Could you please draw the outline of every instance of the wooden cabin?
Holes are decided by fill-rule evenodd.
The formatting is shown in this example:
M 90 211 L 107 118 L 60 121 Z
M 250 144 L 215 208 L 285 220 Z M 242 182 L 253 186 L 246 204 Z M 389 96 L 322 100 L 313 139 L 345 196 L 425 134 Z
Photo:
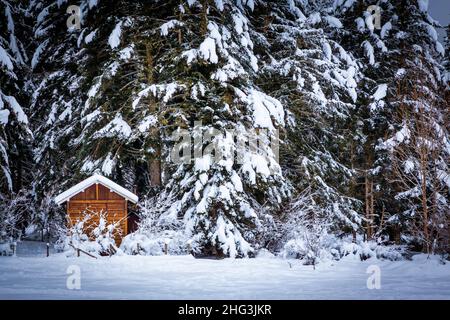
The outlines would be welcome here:
M 88 235 L 92 230 L 89 228 L 95 228 L 99 221 L 100 214 L 103 214 L 108 224 L 114 223 L 116 226 L 114 235 L 117 245 L 120 245 L 122 238 L 134 229 L 133 226 L 135 219 L 128 214 L 129 203 L 136 204 L 138 200 L 137 196 L 109 179 L 99 174 L 95 174 L 57 196 L 54 200 L 59 205 L 65 203 L 68 217 L 68 222 L 69 226 L 83 219 L 87 213 L 90 217 L 84 226 L 85 231 Z

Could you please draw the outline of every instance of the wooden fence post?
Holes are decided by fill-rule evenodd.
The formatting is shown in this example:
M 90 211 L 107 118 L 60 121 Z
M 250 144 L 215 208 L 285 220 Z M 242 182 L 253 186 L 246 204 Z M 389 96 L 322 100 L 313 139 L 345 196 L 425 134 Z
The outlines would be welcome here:
M 168 245 L 166 242 L 164 245 L 164 250 L 166 256 L 168 253 Z
M 51 244 L 47 243 L 46 244 L 47 257 L 49 257 L 50 253 L 49 251 L 50 245 Z

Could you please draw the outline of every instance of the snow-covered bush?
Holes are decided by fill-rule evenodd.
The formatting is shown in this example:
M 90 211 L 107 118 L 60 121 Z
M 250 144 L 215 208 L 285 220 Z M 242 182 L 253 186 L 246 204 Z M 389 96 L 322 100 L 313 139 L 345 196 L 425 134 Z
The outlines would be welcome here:
M 394 261 L 402 260 L 406 258 L 407 251 L 405 246 L 391 245 L 381 244 L 375 241 L 364 241 L 358 237 L 355 243 L 351 237 L 340 238 L 332 235 L 328 235 L 320 238 L 316 251 L 312 250 L 304 240 L 303 238 L 289 240 L 281 250 L 280 255 L 285 258 L 293 258 L 303 260 L 305 264 L 316 264 L 321 261 L 332 260 L 339 260 L 346 256 L 351 255 L 357 256 L 362 260 L 366 260 L 372 258 L 383 259 Z
M 7 197 L 0 193 L 0 243 L 5 242 L 11 242 L 16 240 L 20 238 L 22 234 L 22 225 L 24 221 L 24 217 L 29 205 L 27 197 L 21 194 L 13 196 Z
M 276 257 L 273 253 L 268 250 L 264 248 L 263 248 L 259 250 L 258 251 L 256 255 L 257 258 L 274 258 Z
M 405 253 L 405 247 L 401 246 L 387 246 L 386 239 L 381 237 L 374 241 L 365 241 L 363 237 L 359 236 L 355 237 L 345 234 L 338 235 L 332 232 L 332 217 L 321 210 L 320 206 L 317 206 L 314 201 L 314 194 L 307 189 L 296 198 L 291 207 L 287 210 L 285 220 L 283 223 L 284 234 L 282 247 L 279 253 L 283 258 L 289 258 L 300 259 L 306 264 L 310 264 L 314 265 L 322 260 L 339 260 L 348 255 L 355 255 L 364 260 L 374 257 L 379 259 L 398 260 L 404 259 L 401 255 Z
M 167 246 L 167 253 L 171 255 L 189 254 L 193 249 L 192 244 L 182 228 L 180 226 L 174 225 L 169 229 L 162 225 L 155 212 L 151 209 L 153 206 L 153 201 L 145 199 L 142 203 L 138 214 L 141 216 L 141 221 L 137 232 L 127 235 L 122 241 L 120 248 L 124 253 L 134 255 L 163 255 Z
M 315 203 L 314 194 L 309 188 L 299 194 L 294 200 L 289 208 L 287 208 L 282 223 L 284 234 L 282 241 L 284 243 L 283 252 L 283 256 L 300 259 L 304 260 L 305 264 L 316 264 L 321 255 L 321 249 L 326 241 L 333 221 L 330 215 L 325 214 L 320 206 Z
M 165 254 L 165 249 L 167 245 L 167 254 L 172 255 L 189 254 L 189 243 L 183 233 L 167 230 L 167 232 L 163 232 L 156 234 L 149 234 L 147 235 L 138 233 L 134 233 L 126 236 L 123 240 L 120 248 L 124 253 L 134 255 L 161 255 Z
M 57 248 L 59 249 L 72 251 L 78 249 L 91 253 L 106 255 L 110 255 L 115 254 L 118 250 L 115 238 L 116 236 L 120 236 L 120 228 L 117 228 L 116 223 L 108 223 L 107 218 L 107 212 L 95 212 L 87 210 L 81 219 L 76 221 L 72 221 L 70 227 L 65 230 L 62 230 L 60 238 L 57 243 Z

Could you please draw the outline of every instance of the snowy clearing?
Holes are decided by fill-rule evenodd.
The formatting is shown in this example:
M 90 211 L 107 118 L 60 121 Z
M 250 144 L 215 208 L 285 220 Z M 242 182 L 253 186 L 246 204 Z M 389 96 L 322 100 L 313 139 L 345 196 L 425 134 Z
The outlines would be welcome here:
M 221 260 L 195 259 L 191 256 L 121 256 L 105 257 L 98 260 L 87 257 L 67 257 L 63 254 L 53 254 L 49 258 L 32 256 L 18 257 L 0 257 L 0 299 L 450 299 L 450 264 L 442 265 L 435 256 L 427 260 L 426 255 L 416 255 L 412 261 L 391 262 L 372 259 L 362 262 L 356 256 L 349 256 L 338 262 L 321 263 L 314 271 L 312 266 L 302 266 L 299 261 L 270 257 L 263 257 L 252 259 L 229 259 Z M 67 268 L 72 265 L 80 266 L 81 290 L 68 290 L 66 284 L 68 277 Z M 370 265 L 377 265 L 381 271 L 381 288 L 369 290 L 366 285 L 370 274 L 365 272 Z

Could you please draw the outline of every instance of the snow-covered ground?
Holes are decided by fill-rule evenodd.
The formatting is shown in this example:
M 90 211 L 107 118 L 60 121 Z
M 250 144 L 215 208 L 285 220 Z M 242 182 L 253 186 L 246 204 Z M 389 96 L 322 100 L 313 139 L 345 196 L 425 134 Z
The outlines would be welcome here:
M 87 257 L 67 257 L 63 254 L 53 254 L 49 258 L 29 255 L 20 257 L 20 250 L 18 257 L 0 257 L 0 299 L 381 299 L 450 299 L 450 264 L 442 265 L 437 258 L 427 259 L 427 255 L 416 255 L 412 261 L 391 262 L 372 259 L 362 262 L 356 256 L 349 256 L 338 262 L 320 263 L 314 271 L 313 266 L 303 266 L 297 261 L 271 257 L 261 257 L 253 259 L 226 259 L 222 260 L 196 259 L 190 256 L 124 256 L 104 257 L 97 260 Z M 380 269 L 381 289 L 367 289 L 367 279 L 372 275 L 365 272 L 370 265 L 377 265 Z M 73 290 L 67 289 L 68 269 L 72 265 L 79 266 L 81 288 Z

